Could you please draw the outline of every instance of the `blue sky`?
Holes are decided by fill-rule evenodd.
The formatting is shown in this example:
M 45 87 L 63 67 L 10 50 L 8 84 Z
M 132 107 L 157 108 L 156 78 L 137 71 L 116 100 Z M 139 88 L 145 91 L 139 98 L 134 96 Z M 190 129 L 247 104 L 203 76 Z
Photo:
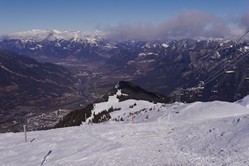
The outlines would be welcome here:
M 130 27 L 134 25 L 147 24 L 154 26 L 159 26 L 168 21 L 172 21 L 177 18 L 176 16 L 183 11 L 187 11 L 196 10 L 205 14 L 225 20 L 240 17 L 249 10 L 249 0 L 243 0 L 238 1 L 232 0 L 206 0 L 208 1 L 200 0 L 0 0 L 0 23 L 1 21 L 0 35 L 8 33 L 33 29 L 49 29 L 68 30 L 91 31 L 98 29 L 107 29 L 111 27 L 119 27 L 124 24 Z

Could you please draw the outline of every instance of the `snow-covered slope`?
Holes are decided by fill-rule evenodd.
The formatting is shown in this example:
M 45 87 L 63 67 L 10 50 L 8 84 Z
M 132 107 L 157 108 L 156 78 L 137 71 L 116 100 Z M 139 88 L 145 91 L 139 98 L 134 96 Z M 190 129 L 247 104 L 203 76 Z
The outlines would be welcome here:
M 237 103 L 248 108 L 249 108 L 249 95 L 240 100 L 234 103 Z
M 155 104 L 148 102 L 136 100 L 127 100 L 119 103 L 115 95 L 110 97 L 107 102 L 100 104 L 94 104 L 94 111 L 99 113 L 103 109 L 107 109 L 111 107 L 120 109 L 111 113 L 112 117 L 122 116 L 125 122 L 119 122 L 111 121 L 104 123 L 90 125 L 84 124 L 78 127 L 72 127 L 42 131 L 38 131 L 28 132 L 28 140 L 33 142 L 24 143 L 24 133 L 10 133 L 0 134 L 0 165 L 57 165 L 64 166 L 71 165 L 75 166 L 90 165 L 147 165 L 204 165 L 220 165 L 243 166 L 249 164 L 249 109 L 242 105 L 237 103 L 217 102 L 219 101 L 204 103 L 198 102 L 190 104 L 177 103 L 171 104 Z M 135 123 L 131 124 L 132 116 L 125 116 L 131 112 L 135 112 Z
M 122 121 L 128 122 L 132 119 L 132 114 L 135 114 L 135 116 L 140 115 L 133 121 L 139 122 L 143 122 L 144 120 L 148 120 L 148 112 L 152 111 L 154 115 L 155 110 L 159 110 L 165 104 L 159 103 L 156 104 L 148 101 L 131 99 L 119 102 L 118 96 L 125 95 L 126 97 L 127 94 L 122 93 L 120 89 L 118 89 L 116 94 L 112 95 L 114 96 L 109 96 L 109 98 L 107 102 L 103 102 L 94 104 L 94 109 L 91 111 L 96 115 L 100 113 L 105 110 L 110 110 L 108 109 L 113 108 L 114 112 L 110 112 L 111 118 L 111 120 L 120 120 L 122 117 Z M 93 116 L 89 118 L 88 117 L 88 121 L 92 119 L 94 117 Z
M 215 101 L 211 102 L 204 103 L 200 102 L 196 102 L 191 104 L 184 104 L 174 110 L 171 115 L 174 122 L 179 121 L 177 122 L 192 121 L 198 121 L 219 119 L 224 118 L 243 115 L 249 113 L 247 109 L 244 107 L 238 104 L 231 103 L 218 101 Z

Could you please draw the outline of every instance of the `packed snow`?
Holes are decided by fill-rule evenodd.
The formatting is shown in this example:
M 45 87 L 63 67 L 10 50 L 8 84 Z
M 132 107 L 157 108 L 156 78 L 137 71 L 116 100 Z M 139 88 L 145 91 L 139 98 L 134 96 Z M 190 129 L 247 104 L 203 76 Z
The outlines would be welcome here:
M 189 104 L 181 103 L 166 104 L 149 102 L 140 100 L 128 100 L 121 102 L 116 97 L 123 93 L 119 90 L 116 95 L 110 96 L 108 102 L 98 103 L 94 105 L 94 112 L 100 112 L 111 107 L 119 109 L 111 113 L 112 119 L 106 123 L 94 124 L 89 125 L 84 123 L 80 126 L 56 129 L 44 131 L 31 131 L 27 133 L 28 139 L 27 143 L 24 142 L 24 133 L 8 133 L 0 134 L 0 165 L 21 166 L 33 165 L 68 166 L 96 165 L 97 166 L 111 165 L 116 166 L 138 165 L 175 166 L 182 165 L 186 166 L 199 165 L 221 165 L 240 166 L 249 165 L 249 110 L 247 106 L 249 105 L 249 96 L 237 102 L 232 103 L 216 101 L 212 102 L 197 102 Z M 124 121 L 120 122 L 113 121 L 118 116 L 123 117 Z M 131 113 L 133 113 L 134 123 L 131 123 L 132 119 Z
M 239 100 L 236 102 L 234 103 L 237 103 L 248 108 L 249 108 L 249 95 L 243 98 L 244 99 Z

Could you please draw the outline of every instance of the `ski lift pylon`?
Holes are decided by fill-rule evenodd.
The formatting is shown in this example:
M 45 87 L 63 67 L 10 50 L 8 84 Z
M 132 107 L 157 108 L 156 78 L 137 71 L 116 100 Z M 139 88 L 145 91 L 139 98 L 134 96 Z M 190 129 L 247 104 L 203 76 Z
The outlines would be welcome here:
M 228 61 L 226 65 L 225 63 L 225 67 L 224 71 L 225 69 L 225 74 L 231 74 L 235 73 L 234 67 L 232 68 L 228 68 L 228 64 L 232 62 Z
M 245 78 L 246 81 L 249 81 L 249 68 L 247 68 Z
M 204 81 L 200 81 L 198 85 L 199 88 L 203 87 L 205 85 Z
M 216 84 L 213 86 L 212 91 L 214 93 L 218 93 L 218 80 L 216 80 Z

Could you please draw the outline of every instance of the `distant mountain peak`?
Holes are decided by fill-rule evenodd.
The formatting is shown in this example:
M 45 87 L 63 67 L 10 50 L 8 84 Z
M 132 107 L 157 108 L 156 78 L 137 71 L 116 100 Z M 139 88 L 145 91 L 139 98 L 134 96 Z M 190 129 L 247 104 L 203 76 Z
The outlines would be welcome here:
M 87 40 L 91 41 L 95 38 L 102 38 L 105 34 L 104 32 L 96 30 L 97 31 L 91 32 L 72 31 L 61 31 L 54 29 L 33 29 L 33 30 L 18 32 L 12 33 L 8 35 L 6 35 L 1 39 L 19 39 L 23 41 L 33 40 L 36 41 L 51 40 L 49 41 L 59 40 L 63 40 L 61 39 L 68 40 L 76 39 L 81 40 Z

